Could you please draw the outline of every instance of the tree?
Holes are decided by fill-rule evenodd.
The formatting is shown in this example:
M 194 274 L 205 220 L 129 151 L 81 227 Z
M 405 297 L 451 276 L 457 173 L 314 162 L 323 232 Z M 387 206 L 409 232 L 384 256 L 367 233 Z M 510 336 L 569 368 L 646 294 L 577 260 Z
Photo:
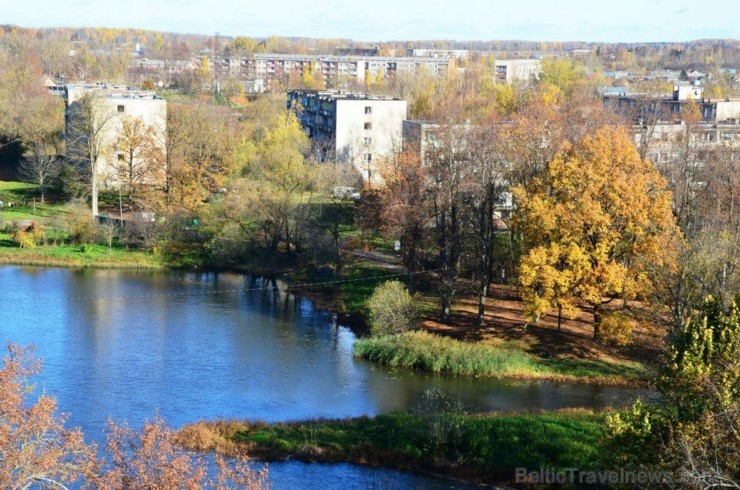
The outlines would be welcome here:
M 419 153 L 408 151 L 394 155 L 381 166 L 381 173 L 385 186 L 381 191 L 381 217 L 383 230 L 394 239 L 400 239 L 402 261 L 408 273 L 407 283 L 411 292 L 415 292 L 416 274 L 422 268 L 422 254 L 426 232 L 431 223 L 431 214 L 427 197 L 427 188 L 429 181 L 428 170 L 423 166 Z
M 140 431 L 109 422 L 104 456 L 98 460 L 95 445 L 85 444 L 81 430 L 64 428 L 65 417 L 57 414 L 55 400 L 47 395 L 33 396 L 32 378 L 41 372 L 40 362 L 34 358 L 32 349 L 10 344 L 0 370 L 0 486 L 5 489 L 18 490 L 30 488 L 66 488 L 65 483 L 77 487 L 125 489 L 132 488 L 168 489 L 173 488 L 243 488 L 253 490 L 269 488 L 266 468 L 258 472 L 250 468 L 244 454 L 236 454 L 237 458 L 227 461 L 219 456 L 215 456 L 215 472 L 210 462 L 181 448 L 175 432 L 167 426 L 161 416 L 147 422 Z
M 30 378 L 39 374 L 41 369 L 39 362 L 34 359 L 31 349 L 9 344 L 0 371 L 0 487 L 10 489 L 20 489 L 32 486 L 49 487 L 78 482 L 82 473 L 86 471 L 94 457 L 94 447 L 85 444 L 80 429 L 70 430 L 64 428 L 65 419 L 56 414 L 56 400 L 43 394 L 34 400 L 30 396 L 31 389 Z
M 41 195 L 41 202 L 45 202 L 45 191 L 54 180 L 60 175 L 62 166 L 60 158 L 56 153 L 50 152 L 46 144 L 39 142 L 34 142 L 26 157 L 22 160 L 19 169 L 20 177 L 24 180 L 38 184 Z
M 99 168 L 101 160 L 112 150 L 107 143 L 107 134 L 109 126 L 113 123 L 116 113 L 103 98 L 91 91 L 87 93 L 75 101 L 70 101 L 69 108 L 67 134 L 67 157 L 70 162 L 89 177 L 92 204 L 91 208 L 93 217 L 99 215 L 98 197 L 100 181 Z
M 404 285 L 398 281 L 387 281 L 377 287 L 368 301 L 368 308 L 370 312 L 370 325 L 372 336 L 378 336 L 402 333 L 414 328 L 418 310 L 414 296 L 410 294 Z
M 225 236 L 236 233 L 237 239 L 252 238 L 262 239 L 264 247 L 275 253 L 283 243 L 287 252 L 299 251 L 302 244 L 302 234 L 306 222 L 303 203 L 305 194 L 316 186 L 317 172 L 306 160 L 304 155 L 308 152 L 309 142 L 293 113 L 275 116 L 268 127 L 254 135 L 256 139 L 247 141 L 241 150 L 242 172 L 243 177 L 234 179 L 224 199 L 215 210 L 217 216 L 224 224 Z
M 122 124 L 117 146 L 119 156 L 112 165 L 118 176 L 118 185 L 126 188 L 128 194 L 129 206 L 137 205 L 143 187 L 158 182 L 156 168 L 163 159 L 162 151 L 156 143 L 153 127 L 147 126 L 141 118 L 133 117 L 125 117 Z
M 230 109 L 201 102 L 186 104 L 176 103 L 169 106 L 166 128 L 155 128 L 156 136 L 165 153 L 164 167 L 167 201 L 187 209 L 194 210 L 199 207 L 214 193 L 224 188 L 225 178 L 232 170 L 235 164 L 234 155 L 239 142 L 238 135 L 239 124 L 235 121 Z
M 638 401 L 630 410 L 607 417 L 609 429 L 607 440 L 611 458 L 626 470 L 635 468 L 673 470 L 675 483 L 688 488 L 740 488 L 740 347 L 740 315 L 739 298 L 728 308 L 722 308 L 718 302 L 709 297 L 696 315 L 671 336 L 666 362 L 662 366 L 656 385 L 661 396 L 654 405 L 646 405 Z
M 523 235 L 528 251 L 521 261 L 522 275 L 521 285 L 528 315 L 533 320 L 554 306 L 568 307 L 575 302 L 585 302 L 594 309 L 594 338 L 598 340 L 605 305 L 615 298 L 630 299 L 649 292 L 654 283 L 647 273 L 648 266 L 675 267 L 674 238 L 678 233 L 671 210 L 670 193 L 665 190 L 665 182 L 649 161 L 641 159 L 625 130 L 607 126 L 573 146 L 567 146 L 550 162 L 540 182 L 528 190 L 521 186 L 513 189 L 517 202 L 517 224 Z
M 250 468 L 246 460 L 242 458 L 228 462 L 220 456 L 215 457 L 215 476 L 209 475 L 209 462 L 180 447 L 176 432 L 167 426 L 164 420 L 158 416 L 144 424 L 141 430 L 133 430 L 126 426 L 109 422 L 104 456 L 95 469 L 86 476 L 87 483 L 96 488 L 110 488 L 117 489 L 140 488 L 165 489 L 174 488 L 215 488 L 219 489 L 236 488 L 255 490 L 269 488 L 267 470 L 263 469 L 258 472 Z
M 495 125 L 485 125 L 472 130 L 470 154 L 472 168 L 469 178 L 464 187 L 464 202 L 467 209 L 466 215 L 470 221 L 473 239 L 474 270 L 478 280 L 478 302 L 477 325 L 483 325 L 489 288 L 493 280 L 496 236 L 499 230 L 499 216 L 498 211 L 505 198 L 505 193 L 508 185 L 507 176 L 509 165 L 500 149 L 502 142 L 500 134 L 503 128 Z
M 470 159 L 470 135 L 466 125 L 444 124 L 435 132 L 426 153 L 428 162 L 430 179 L 429 189 L 433 212 L 438 254 L 438 266 L 442 280 L 440 285 L 441 305 L 441 321 L 447 323 L 450 319 L 452 303 L 456 290 L 463 244 L 463 198 L 464 194 L 463 187 L 470 177 L 471 168 Z

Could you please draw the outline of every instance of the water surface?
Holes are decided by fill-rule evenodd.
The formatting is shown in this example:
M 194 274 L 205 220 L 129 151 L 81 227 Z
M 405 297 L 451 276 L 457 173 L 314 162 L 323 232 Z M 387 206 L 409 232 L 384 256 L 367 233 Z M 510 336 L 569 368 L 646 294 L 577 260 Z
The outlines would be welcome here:
M 319 417 L 346 417 L 407 409 L 416 405 L 426 389 L 436 387 L 459 397 L 473 410 L 559 409 L 569 407 L 601 408 L 630 403 L 637 394 L 632 389 L 568 384 L 445 377 L 387 370 L 354 358 L 351 351 L 355 336 L 349 329 L 335 324 L 332 313 L 316 310 L 309 300 L 284 293 L 284 284 L 275 289 L 259 280 L 236 274 L 225 274 L 0 267 L 0 341 L 35 345 L 45 364 L 39 387 L 57 398 L 61 410 L 70 414 L 70 424 L 82 427 L 89 439 L 99 440 L 108 417 L 137 426 L 158 411 L 175 427 L 200 419 L 241 418 L 282 421 Z M 273 467 L 274 481 L 290 488 L 290 474 L 318 473 L 316 488 L 391 488 L 389 476 L 410 478 L 403 486 L 431 486 L 437 481 L 348 465 L 304 465 L 289 463 Z M 358 486 L 346 486 L 350 479 Z

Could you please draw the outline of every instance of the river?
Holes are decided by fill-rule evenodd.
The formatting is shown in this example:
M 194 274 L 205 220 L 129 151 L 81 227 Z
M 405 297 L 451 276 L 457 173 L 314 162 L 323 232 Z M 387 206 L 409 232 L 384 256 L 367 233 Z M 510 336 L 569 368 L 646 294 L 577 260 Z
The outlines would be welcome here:
M 264 287 L 261 280 L 237 274 L 99 270 L 73 270 L 24 267 L 0 267 L 0 341 L 35 346 L 45 366 L 38 387 L 58 399 L 60 410 L 70 415 L 69 425 L 80 426 L 90 440 L 100 441 L 108 417 L 137 426 L 158 411 L 175 428 L 198 419 L 237 418 L 284 421 L 318 417 L 346 417 L 413 408 L 427 389 L 435 387 L 459 397 L 469 409 L 482 411 L 554 409 L 573 407 L 600 408 L 625 405 L 634 400 L 637 391 L 627 388 L 535 382 L 455 378 L 386 370 L 352 357 L 354 335 L 348 328 L 336 324 L 331 312 L 317 310 L 309 300 L 284 293 L 284 287 Z M 346 465 L 311 465 L 294 462 L 269 465 L 275 488 L 450 488 L 449 483 L 417 475 Z

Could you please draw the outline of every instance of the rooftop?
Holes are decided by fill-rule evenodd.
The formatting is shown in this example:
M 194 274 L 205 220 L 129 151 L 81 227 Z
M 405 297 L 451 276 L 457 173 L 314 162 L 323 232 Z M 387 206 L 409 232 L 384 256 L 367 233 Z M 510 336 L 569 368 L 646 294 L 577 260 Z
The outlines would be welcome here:
M 373 100 L 396 101 L 401 101 L 404 99 L 395 98 L 390 96 L 376 95 L 354 92 L 347 92 L 331 90 L 293 90 L 290 92 L 298 94 L 314 95 L 320 98 L 330 100 Z

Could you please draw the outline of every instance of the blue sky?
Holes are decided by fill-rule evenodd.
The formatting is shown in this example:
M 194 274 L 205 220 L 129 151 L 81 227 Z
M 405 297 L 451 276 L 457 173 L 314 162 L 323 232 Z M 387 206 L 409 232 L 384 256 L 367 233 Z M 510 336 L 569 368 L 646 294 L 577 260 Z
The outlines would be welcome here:
M 340 37 L 368 41 L 379 40 L 440 39 L 474 40 L 511 39 L 557 41 L 581 40 L 588 41 L 680 41 L 703 38 L 740 38 L 740 0 L 671 1 L 667 0 L 626 0 L 605 2 L 596 0 L 259 0 L 0 0 L 0 22 L 32 27 L 59 26 L 87 26 L 130 27 L 177 32 L 212 34 L 217 31 L 225 35 L 270 36 Z

